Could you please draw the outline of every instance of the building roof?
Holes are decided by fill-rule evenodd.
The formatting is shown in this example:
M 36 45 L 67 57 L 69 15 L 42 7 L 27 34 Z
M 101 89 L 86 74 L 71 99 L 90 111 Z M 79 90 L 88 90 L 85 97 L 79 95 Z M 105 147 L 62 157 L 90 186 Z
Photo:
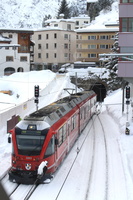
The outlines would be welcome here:
M 93 3 L 98 2 L 98 0 L 87 0 L 87 3 Z
M 91 28 L 88 27 L 80 29 L 76 29 L 75 32 L 80 33 L 86 33 L 89 32 L 87 33 L 92 32 L 90 33 L 95 32 L 118 32 L 119 30 L 119 28 L 115 27 L 117 28 L 113 27 L 115 28 L 106 28 L 105 26 L 101 26 L 101 29 L 99 26 L 98 28 L 94 27 L 96 28 L 92 27 L 93 28 L 89 27 Z
M 15 33 L 19 33 L 17 32 L 24 33 L 28 33 L 33 34 L 34 33 L 32 29 L 28 29 L 18 28 L 20 29 L 16 28 L 0 28 L 0 33 L 4 32 Z

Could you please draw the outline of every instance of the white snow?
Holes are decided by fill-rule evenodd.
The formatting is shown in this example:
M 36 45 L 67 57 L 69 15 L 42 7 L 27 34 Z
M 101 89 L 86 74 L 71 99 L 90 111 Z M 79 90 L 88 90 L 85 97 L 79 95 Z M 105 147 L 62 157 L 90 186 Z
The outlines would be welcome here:
M 96 116 L 93 121 L 91 120 L 72 150 L 65 160 L 63 164 L 56 173 L 54 179 L 50 184 L 40 185 L 30 199 L 33 200 L 38 198 L 39 200 L 44 199 L 44 193 L 47 200 L 54 200 L 70 168 L 76 156 L 77 156 L 76 162 L 73 167 L 69 177 L 66 181 L 64 186 L 57 199 L 66 200 L 80 199 L 103 200 L 105 196 L 105 183 L 108 182 L 107 189 L 108 199 L 112 200 L 116 199 L 131 200 L 133 199 L 133 193 L 132 189 L 133 185 L 133 136 L 132 113 L 131 104 L 129 105 L 130 135 L 125 135 L 126 115 L 126 105 L 124 113 L 122 113 L 122 90 L 120 89 L 110 93 L 105 99 L 102 105 L 97 106 L 101 112 L 99 116 L 104 126 L 107 143 L 108 161 L 108 178 L 106 178 L 105 171 L 106 167 L 105 158 L 105 151 L 104 146 L 103 131 Z M 13 95 L 9 96 L 6 94 L 1 94 L 2 101 L 11 102 L 16 104 L 26 100 L 32 97 L 34 91 L 33 87 L 35 83 L 40 84 L 42 90 L 49 82 L 54 80 L 54 77 L 59 75 L 52 72 L 45 70 L 47 71 L 23 73 L 17 73 L 7 77 L 2 77 L 1 80 L 0 88 L 6 90 L 13 90 Z M 11 144 L 7 144 L 7 136 L 1 133 L 0 148 L 0 175 L 10 166 L 11 150 Z M 30 186 L 23 186 L 18 188 L 18 192 L 11 196 L 13 200 L 22 200 L 27 191 L 29 190 Z M 53 84 L 53 88 L 57 88 L 53 94 L 53 98 L 54 100 L 57 93 L 57 98 L 59 98 L 59 90 L 61 90 L 64 97 L 63 89 L 57 85 L 57 79 Z M 9 194 L 13 187 L 15 187 L 13 183 L 9 183 L 7 179 L 3 184 Z M 73 87 L 73 84 L 70 84 L 69 73 L 66 75 L 60 75 L 65 78 L 66 83 L 64 86 Z M 102 69 L 95 69 L 95 73 L 99 75 Z M 87 138 L 82 149 L 80 149 L 85 136 Z M 18 92 L 21 94 L 19 100 L 15 97 Z M 94 122 L 93 129 L 90 132 L 90 128 Z M 90 191 L 86 198 L 86 191 Z M 77 155 L 77 146 L 80 150 Z M 62 79 L 58 78 L 61 80 L 60 85 L 62 84 Z M 86 74 L 88 73 L 88 69 L 86 69 Z M 78 76 L 82 76 L 80 72 Z M 49 104 L 49 97 L 47 102 Z M 1 110 L 3 106 L 1 103 Z M 78 73 L 81 70 L 77 70 Z M 31 91 L 29 93 L 29 87 Z

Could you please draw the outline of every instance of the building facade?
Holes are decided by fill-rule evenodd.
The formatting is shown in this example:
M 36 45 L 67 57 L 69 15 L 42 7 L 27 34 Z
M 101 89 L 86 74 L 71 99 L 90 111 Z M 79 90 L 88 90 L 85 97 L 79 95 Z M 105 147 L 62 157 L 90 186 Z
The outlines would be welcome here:
M 29 30 L 17 29 L 0 29 L 0 52 L 1 50 L 0 57 L 0 74 L 1 76 L 5 75 L 9 75 L 15 72 L 25 72 L 30 71 L 31 67 L 31 62 L 34 60 L 33 55 L 31 55 L 31 50 L 33 54 L 34 45 L 31 41 L 30 39 L 32 34 L 33 34 L 33 31 Z
M 72 63 L 76 61 L 76 33 L 74 32 L 75 24 L 72 20 L 66 20 L 62 19 L 64 20 L 57 20 L 49 23 L 49 26 L 46 27 L 39 30 L 34 31 L 33 39 L 35 42 L 34 53 L 35 51 L 34 62 L 34 70 L 46 69 L 50 69 L 54 71 L 58 70 L 62 64 L 68 63 Z
M 75 29 L 78 29 L 83 28 L 89 25 L 90 23 L 90 17 L 86 15 L 82 15 L 78 17 L 72 17 L 71 19 L 75 21 Z
M 133 0 L 120 0 L 119 3 L 119 21 L 120 25 L 119 34 L 119 44 L 121 57 L 119 57 L 118 68 L 118 76 L 121 77 L 122 77 L 129 82 L 133 83 L 133 11 Z
M 89 28 L 80 29 L 76 30 L 77 34 L 77 61 L 88 62 L 95 62 L 98 66 L 99 64 L 99 54 L 108 53 L 110 53 L 113 45 L 114 41 L 113 39 L 118 31 L 118 29 L 117 27 L 113 28 L 109 28 L 105 27 L 98 29 L 100 28 L 91 28 L 87 27 Z

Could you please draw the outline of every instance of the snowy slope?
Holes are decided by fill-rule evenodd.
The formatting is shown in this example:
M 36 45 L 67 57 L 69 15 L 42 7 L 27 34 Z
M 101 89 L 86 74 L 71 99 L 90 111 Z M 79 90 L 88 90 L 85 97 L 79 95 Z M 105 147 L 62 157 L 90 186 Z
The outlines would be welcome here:
M 42 22 L 45 15 L 51 15 L 54 19 L 57 15 L 61 0 L 1 0 L 0 3 L 0 11 L 1 15 L 0 20 L 0 27 L 4 28 L 41 28 L 42 26 Z M 70 7 L 71 5 L 79 7 L 77 8 L 82 11 L 84 9 L 85 11 L 85 0 L 67 0 L 67 1 Z M 116 10 L 116 7 L 118 7 L 118 0 L 114 0 L 116 1 L 116 5 L 112 7 L 111 15 L 110 19 L 113 20 L 114 15 L 114 11 L 116 13 L 118 14 Z M 104 15 L 108 13 L 103 13 Z
M 38 28 L 42 27 L 42 22 L 45 15 L 50 15 L 53 17 L 57 16 L 57 14 L 60 4 L 61 0 L 17 0 L 1 0 L 0 9 L 1 16 L 0 19 L 0 27 L 13 28 Z M 77 3 L 77 0 L 68 0 L 69 5 L 71 5 L 71 3 Z

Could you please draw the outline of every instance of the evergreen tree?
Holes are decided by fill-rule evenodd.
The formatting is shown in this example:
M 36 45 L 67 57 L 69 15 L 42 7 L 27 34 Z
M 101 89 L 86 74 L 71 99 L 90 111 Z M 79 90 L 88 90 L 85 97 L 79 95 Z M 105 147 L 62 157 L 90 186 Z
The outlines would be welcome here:
M 46 26 L 45 21 L 52 18 L 52 16 L 50 15 L 45 15 L 44 19 L 43 17 L 42 27 L 45 27 Z
M 78 6 L 76 5 L 75 4 L 73 1 L 70 7 L 70 9 L 71 17 L 75 17 L 79 16 L 80 12 Z
M 100 11 L 100 7 L 98 3 L 92 3 L 89 8 L 89 16 L 91 21 L 95 19 L 95 17 L 97 17 L 98 16 Z
M 89 15 L 91 20 L 95 19 L 95 17 L 99 15 L 100 11 L 105 10 L 105 11 L 110 10 L 111 10 L 111 6 L 114 1 L 115 0 L 98 0 L 98 2 L 94 3 L 91 4 L 89 10 Z
M 60 14 L 64 14 L 64 18 L 66 19 L 70 18 L 70 8 L 69 8 L 67 3 L 66 0 L 62 0 L 61 4 L 58 11 L 58 15 L 57 18 L 59 18 Z
M 108 61 L 105 65 L 106 69 L 110 70 L 109 71 L 109 79 L 107 80 L 108 82 L 108 89 L 111 90 L 115 90 L 121 87 L 122 86 L 123 80 L 122 78 L 118 77 L 117 72 L 118 74 L 118 57 L 116 56 L 113 57 L 111 56 L 108 57 Z M 118 35 L 117 33 L 114 39 L 113 49 L 112 47 L 112 49 L 114 53 L 118 53 L 119 51 L 118 39 Z
M 111 6 L 113 2 L 113 0 L 99 0 L 98 2 L 100 6 L 100 11 L 103 10 L 110 10 L 111 8 Z
M 86 12 L 86 0 L 78 0 L 77 3 L 78 8 L 79 10 L 79 14 L 85 14 Z

